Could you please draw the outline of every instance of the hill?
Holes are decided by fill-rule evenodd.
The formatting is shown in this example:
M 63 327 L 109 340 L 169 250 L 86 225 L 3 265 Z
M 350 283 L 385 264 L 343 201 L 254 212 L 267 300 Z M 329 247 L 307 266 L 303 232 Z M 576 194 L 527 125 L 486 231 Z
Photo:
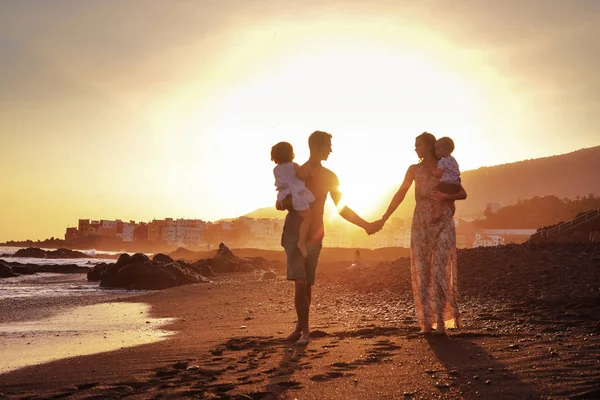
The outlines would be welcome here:
M 504 206 L 514 204 L 519 201 L 537 196 L 553 195 L 559 198 L 574 198 L 591 194 L 600 195 L 600 145 L 565 154 L 516 162 L 462 172 L 463 184 L 468 193 L 468 199 L 457 204 L 457 216 L 469 216 L 483 213 L 486 203 L 500 203 Z M 381 201 L 372 211 L 363 217 L 369 219 L 376 218 L 383 214 L 393 195 L 399 186 L 396 185 L 380 195 Z M 405 199 L 393 216 L 406 218 L 411 216 L 414 208 L 414 191 L 412 187 Z M 265 207 L 244 215 L 251 218 L 283 218 L 285 214 L 278 211 L 273 207 Z
M 600 194 L 600 145 L 566 154 L 524 161 L 467 171 L 462 174 L 463 183 L 469 195 L 468 199 L 460 204 L 460 214 L 470 214 L 483 211 L 487 202 L 497 202 L 507 205 L 513 204 L 519 201 L 537 196 L 553 195 L 559 198 L 574 198 L 592 193 L 596 195 Z

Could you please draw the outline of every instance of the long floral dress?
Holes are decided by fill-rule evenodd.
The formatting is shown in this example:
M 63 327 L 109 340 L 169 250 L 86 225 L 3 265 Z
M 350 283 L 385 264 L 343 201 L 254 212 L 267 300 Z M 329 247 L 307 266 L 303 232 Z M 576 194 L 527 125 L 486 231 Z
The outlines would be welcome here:
M 456 235 L 452 208 L 447 202 L 442 204 L 442 217 L 434 223 L 432 202 L 429 197 L 431 191 L 435 189 L 439 181 L 422 164 L 414 165 L 414 172 L 416 205 L 413 217 L 411 233 L 411 249 L 410 258 L 412 287 L 419 324 L 426 331 L 437 328 L 437 321 L 444 321 L 445 328 L 460 328 L 460 314 L 457 302 L 457 274 Z

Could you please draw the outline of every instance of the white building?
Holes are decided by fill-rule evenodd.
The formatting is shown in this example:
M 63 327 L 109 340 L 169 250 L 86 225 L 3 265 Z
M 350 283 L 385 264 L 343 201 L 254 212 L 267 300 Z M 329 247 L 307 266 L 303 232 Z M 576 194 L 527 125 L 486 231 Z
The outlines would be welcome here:
M 499 246 L 504 245 L 504 238 L 500 236 L 496 235 L 487 235 L 479 233 L 475 233 L 475 239 L 473 243 L 473 248 L 478 247 L 488 247 Z

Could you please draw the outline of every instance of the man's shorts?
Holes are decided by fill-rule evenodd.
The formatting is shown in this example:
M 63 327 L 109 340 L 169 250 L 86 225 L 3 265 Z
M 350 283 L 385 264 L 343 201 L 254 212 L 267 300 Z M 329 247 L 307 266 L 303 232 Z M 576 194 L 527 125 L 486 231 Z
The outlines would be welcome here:
M 307 242 L 307 249 L 308 253 L 306 259 L 302 255 L 298 248 L 299 232 L 302 219 L 300 215 L 294 211 L 290 211 L 285 222 L 282 235 L 281 244 L 286 253 L 287 275 L 288 280 L 306 279 L 307 284 L 314 285 L 319 256 L 322 248 L 322 240 L 314 242 L 312 241 Z

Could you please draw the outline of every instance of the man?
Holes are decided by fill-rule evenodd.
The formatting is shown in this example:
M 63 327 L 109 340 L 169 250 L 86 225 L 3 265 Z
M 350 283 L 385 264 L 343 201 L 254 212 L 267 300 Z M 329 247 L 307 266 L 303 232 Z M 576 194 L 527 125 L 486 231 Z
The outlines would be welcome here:
M 295 329 L 286 339 L 299 345 L 308 345 L 310 335 L 309 324 L 309 310 L 311 301 L 312 287 L 315 282 L 315 275 L 324 235 L 324 229 L 323 216 L 325 203 L 328 193 L 338 208 L 340 215 L 348 221 L 364 229 L 370 234 L 374 233 L 379 229 L 364 220 L 348 207 L 343 206 L 340 210 L 342 194 L 339 189 L 339 182 L 336 174 L 323 166 L 322 162 L 327 160 L 332 151 L 331 134 L 320 131 L 315 131 L 310 135 L 309 140 L 310 158 L 303 166 L 307 174 L 306 187 L 311 191 L 315 198 L 311 208 L 313 218 L 309 230 L 307 242 L 307 258 L 303 257 L 298 248 L 299 231 L 302 220 L 300 216 L 291 206 L 291 197 L 286 198 L 282 204 L 277 203 L 277 210 L 288 210 L 284 225 L 281 243 L 285 250 L 287 259 L 287 279 L 295 281 L 295 304 L 298 320 Z

